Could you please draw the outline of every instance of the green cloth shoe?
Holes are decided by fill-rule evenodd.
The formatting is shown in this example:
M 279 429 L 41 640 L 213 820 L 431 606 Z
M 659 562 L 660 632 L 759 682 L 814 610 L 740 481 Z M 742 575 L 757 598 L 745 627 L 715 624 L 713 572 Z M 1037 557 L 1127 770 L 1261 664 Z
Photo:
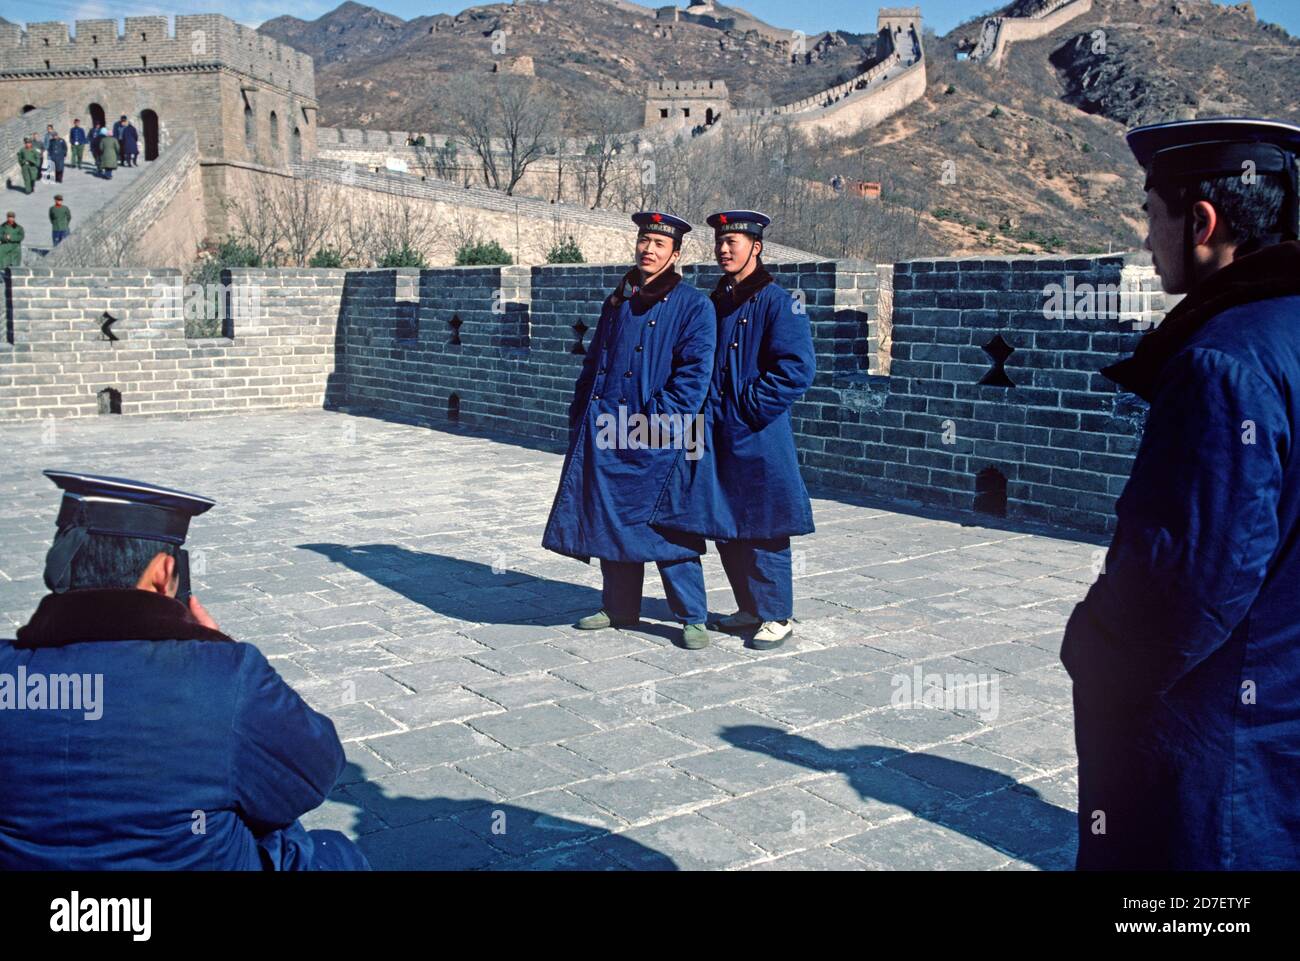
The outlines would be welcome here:
M 711 641 L 707 628 L 704 624 L 693 624 L 683 626 L 682 637 L 682 644 L 686 649 L 695 650 L 706 648 L 710 645 Z
M 596 630 L 614 627 L 629 626 L 638 623 L 638 619 L 630 619 L 614 620 L 606 611 L 602 610 L 594 614 L 586 616 L 578 620 L 574 626 L 582 630 Z

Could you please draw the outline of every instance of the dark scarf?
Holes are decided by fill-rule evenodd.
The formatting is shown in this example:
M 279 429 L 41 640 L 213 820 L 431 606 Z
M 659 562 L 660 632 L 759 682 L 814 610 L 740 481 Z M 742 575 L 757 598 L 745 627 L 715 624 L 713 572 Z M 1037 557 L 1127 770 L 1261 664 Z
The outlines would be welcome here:
M 84 641 L 145 640 L 183 640 L 232 641 L 226 634 L 205 627 L 194 621 L 187 606 L 178 600 L 154 592 L 137 589 L 89 589 L 47 594 L 40 602 L 30 621 L 17 631 L 15 646 L 21 648 L 51 648 Z
M 760 259 L 756 264 L 755 268 L 743 281 L 733 286 L 729 275 L 724 274 L 710 295 L 719 316 L 724 317 L 731 313 L 735 308 L 774 280 L 765 268 Z
M 616 309 L 626 300 L 631 300 L 631 312 L 635 315 L 640 316 L 649 310 L 654 304 L 668 295 L 683 278 L 672 267 L 652 279 L 650 283 L 642 286 L 640 270 L 634 267 L 624 275 L 615 291 L 609 296 L 609 304 Z
M 1216 272 L 1183 298 L 1165 317 L 1159 325 L 1141 338 L 1132 356 L 1102 369 L 1102 373 L 1124 389 L 1135 393 L 1149 402 L 1153 399 L 1160 370 L 1209 320 L 1230 308 L 1285 296 L 1300 295 L 1300 241 L 1290 241 L 1261 249 L 1239 258 Z

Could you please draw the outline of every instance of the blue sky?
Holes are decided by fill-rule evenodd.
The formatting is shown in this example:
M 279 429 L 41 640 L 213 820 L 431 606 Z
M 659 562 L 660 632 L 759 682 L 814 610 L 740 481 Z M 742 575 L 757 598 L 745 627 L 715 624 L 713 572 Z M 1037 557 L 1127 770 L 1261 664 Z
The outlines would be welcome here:
M 72 20 L 84 18 L 170 13 L 222 12 L 252 26 L 285 12 L 310 20 L 336 7 L 341 0 L 216 0 L 51 0 L 24 1 L 0 0 L 0 15 L 16 23 L 31 20 Z M 914 5 L 903 0 L 864 4 L 861 0 L 819 0 L 814 4 L 791 5 L 790 0 L 745 0 L 738 5 L 774 25 L 800 29 L 808 33 L 836 27 L 863 33 L 873 28 L 877 5 Z M 942 35 L 958 23 L 998 7 L 997 0 L 921 0 L 920 5 L 927 23 Z M 408 19 L 439 12 L 456 13 L 473 3 L 469 0 L 376 0 L 368 5 Z M 1253 0 L 1258 18 L 1281 24 L 1290 34 L 1300 36 L 1300 2 L 1296 0 Z M 668 0 L 640 0 L 652 7 Z

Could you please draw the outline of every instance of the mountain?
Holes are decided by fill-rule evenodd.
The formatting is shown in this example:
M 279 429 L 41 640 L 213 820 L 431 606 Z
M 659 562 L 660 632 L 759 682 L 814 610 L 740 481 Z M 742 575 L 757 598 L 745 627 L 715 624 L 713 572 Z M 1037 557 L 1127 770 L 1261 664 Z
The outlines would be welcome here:
M 1255 114 L 1300 122 L 1300 42 L 1278 26 L 1259 22 L 1249 2 L 1227 7 L 1204 0 L 1094 0 L 1092 9 L 1037 40 L 1013 43 L 1000 69 L 956 59 L 978 39 L 983 19 L 972 19 L 941 37 L 925 33 L 928 85 L 925 96 L 873 129 L 819 144 L 804 158 L 808 177 L 825 182 L 835 176 L 881 182 L 884 201 L 921 212 L 909 255 L 1136 249 L 1145 235 L 1140 175 L 1123 140 L 1124 130 L 1136 124 L 1191 117 Z M 723 79 L 739 105 L 792 102 L 849 76 L 875 55 L 874 6 L 857 27 L 867 32 L 832 31 L 808 39 L 807 62 L 791 63 L 788 49 L 772 38 L 788 34 L 736 9 L 712 3 L 710 18 L 744 20 L 744 31 L 693 22 L 655 20 L 653 10 L 623 0 L 551 0 L 547 3 L 493 4 L 408 22 L 350 1 L 313 22 L 282 16 L 259 29 L 316 57 L 322 124 L 390 129 L 446 130 L 439 98 L 451 76 L 491 68 L 493 31 L 508 30 L 506 56 L 532 56 L 538 81 L 560 103 L 597 92 L 623 103 L 630 128 L 640 123 L 645 86 L 652 78 Z M 999 12 L 1026 16 L 1049 0 L 1016 0 Z M 784 237 L 793 245 L 819 249 L 796 237 Z
M 653 9 L 632 3 L 601 0 L 551 0 L 545 3 L 491 4 L 406 21 L 350 0 L 312 22 L 282 15 L 259 26 L 259 31 L 314 57 L 322 125 L 435 130 L 443 129 L 441 99 L 451 78 L 470 71 L 488 72 L 503 57 L 532 56 L 537 79 L 549 95 L 563 101 L 598 92 L 620 104 L 630 126 L 640 122 L 647 83 L 657 79 L 723 79 L 737 102 L 754 105 L 796 101 L 855 74 L 875 53 L 874 13 L 860 25 L 865 33 L 841 31 L 806 38 L 808 56 L 793 64 L 785 46 L 792 32 L 767 25 L 742 10 L 713 5 L 713 16 L 742 18 L 745 30 L 727 30 L 686 21 L 658 21 Z M 496 31 L 504 31 L 505 54 L 492 51 Z
M 1293 93 L 1300 87 L 1300 42 L 1276 25 L 1258 22 L 1249 3 L 1228 7 L 1201 0 L 1094 0 L 1092 9 L 1042 38 L 1011 45 L 1001 71 L 955 60 L 956 52 L 978 37 L 981 21 L 971 21 L 928 43 L 929 83 L 926 96 L 869 133 L 840 144 L 839 157 L 865 158 L 868 169 L 942 224 L 953 253 L 1050 249 L 1053 235 L 1077 252 L 1138 248 L 1145 235 L 1141 170 L 1134 163 L 1122 135 L 1128 128 L 1144 123 L 1209 116 L 1256 115 L 1300 122 L 1300 107 Z M 957 184 L 943 185 L 935 173 L 947 159 L 956 163 Z M 1041 6 L 1041 0 L 1022 0 L 1022 10 Z

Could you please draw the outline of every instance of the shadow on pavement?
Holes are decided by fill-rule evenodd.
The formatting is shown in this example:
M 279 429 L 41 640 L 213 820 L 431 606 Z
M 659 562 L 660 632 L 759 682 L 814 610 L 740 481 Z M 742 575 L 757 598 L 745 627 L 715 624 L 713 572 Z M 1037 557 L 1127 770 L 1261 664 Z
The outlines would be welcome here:
M 493 803 L 485 798 L 455 799 L 448 797 L 419 798 L 387 794 L 380 783 L 363 780 L 360 768 L 349 762 L 341 780 L 346 786 L 331 795 L 331 800 L 354 807 L 357 811 L 350 835 L 359 837 L 358 843 L 375 870 L 618 870 L 626 867 L 603 852 L 601 841 L 618 850 L 619 856 L 648 870 L 678 870 L 674 861 L 666 855 L 593 824 L 562 815 L 562 807 L 551 813 L 507 803 Z M 380 829 L 375 817 L 392 826 Z
M 755 724 L 726 727 L 720 734 L 730 744 L 817 770 L 842 774 L 863 801 L 889 806 L 902 808 L 927 821 L 960 833 L 984 845 L 991 845 L 1022 862 L 1049 871 L 1072 866 L 1062 862 L 1061 850 L 1072 843 L 1077 828 L 1075 812 L 1047 802 L 1035 791 L 1001 772 L 941 756 L 878 745 L 865 745 L 849 748 L 830 748 L 806 737 Z M 937 865 L 921 863 L 897 865 L 909 869 L 932 869 Z
M 330 543 L 297 544 L 300 549 L 311 550 L 362 574 L 440 615 L 478 623 L 554 626 L 568 623 L 602 608 L 600 590 L 584 585 L 552 580 L 517 571 L 495 569 L 489 564 L 411 550 L 390 544 L 349 545 Z M 670 621 L 674 620 L 665 600 L 646 596 L 642 610 L 643 618 Z M 640 630 L 668 637 L 677 636 L 670 628 L 642 623 Z M 658 576 L 652 564 L 647 566 L 647 580 Z

